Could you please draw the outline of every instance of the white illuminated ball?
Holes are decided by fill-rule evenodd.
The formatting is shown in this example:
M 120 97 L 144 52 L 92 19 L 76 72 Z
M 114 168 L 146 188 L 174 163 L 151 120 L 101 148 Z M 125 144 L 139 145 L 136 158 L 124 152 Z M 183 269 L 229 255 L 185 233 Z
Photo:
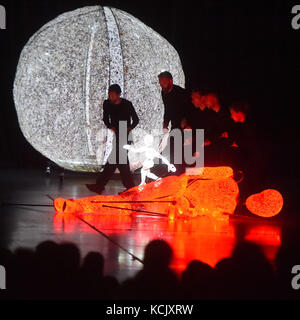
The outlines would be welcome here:
M 143 137 L 154 129 L 158 130 L 154 138 L 157 147 L 162 131 L 163 113 L 164 109 L 157 77 L 162 70 L 169 70 L 173 75 L 174 83 L 184 87 L 185 83 L 184 75 L 178 54 L 170 43 L 153 30 L 131 15 L 118 9 L 98 6 L 90 6 L 62 14 L 45 25 L 30 38 L 21 53 L 14 81 L 14 100 L 20 127 L 25 137 L 33 147 L 45 156 L 62 167 L 76 171 L 97 171 L 107 160 L 111 147 L 112 138 L 111 133 L 105 126 L 102 120 L 102 105 L 107 96 L 108 86 L 116 82 L 122 87 L 123 97 L 131 101 L 140 119 L 138 127 L 133 130 L 134 145 L 143 144 Z M 140 166 L 140 155 L 129 152 L 130 165 L 133 170 Z

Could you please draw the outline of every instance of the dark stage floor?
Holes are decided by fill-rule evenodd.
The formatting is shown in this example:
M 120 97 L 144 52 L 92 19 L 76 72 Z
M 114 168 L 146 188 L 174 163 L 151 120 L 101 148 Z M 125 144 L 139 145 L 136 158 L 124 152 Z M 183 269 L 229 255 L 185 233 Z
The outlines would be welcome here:
M 79 247 L 83 256 L 90 251 L 100 251 L 105 258 L 105 273 L 116 276 L 120 280 L 133 275 L 142 267 L 141 262 L 134 258 L 142 259 L 145 246 L 149 241 L 155 238 L 165 239 L 173 247 L 175 256 L 172 265 L 175 270 L 181 272 L 192 259 L 199 259 L 213 266 L 222 258 L 229 256 L 238 239 L 243 237 L 261 244 L 266 255 L 272 262 L 281 243 L 282 219 L 283 211 L 278 218 L 272 220 L 246 216 L 234 216 L 227 222 L 216 221 L 201 217 L 187 221 L 183 220 L 172 221 L 163 217 L 153 217 L 138 215 L 119 217 L 95 215 L 81 215 L 82 221 L 74 216 L 66 218 L 62 215 L 56 214 L 52 206 L 21 206 L 2 204 L 7 203 L 53 205 L 49 197 L 78 198 L 94 195 L 86 189 L 85 184 L 94 182 L 93 174 L 66 172 L 62 182 L 57 171 L 48 176 L 41 171 L 33 170 L 6 170 L 1 172 L 1 201 L 2 205 L 0 216 L 0 245 L 12 249 L 23 247 L 33 248 L 40 242 L 46 240 L 53 240 L 59 242 L 70 241 L 76 243 Z M 105 194 L 116 194 L 124 189 L 116 176 L 106 187 Z

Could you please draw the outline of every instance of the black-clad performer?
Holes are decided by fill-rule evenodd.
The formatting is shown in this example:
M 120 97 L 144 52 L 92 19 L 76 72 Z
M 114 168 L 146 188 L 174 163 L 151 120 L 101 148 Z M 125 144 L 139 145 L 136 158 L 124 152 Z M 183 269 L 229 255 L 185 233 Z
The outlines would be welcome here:
M 191 108 L 191 104 L 189 100 L 189 97 L 185 89 L 177 85 L 173 84 L 173 77 L 171 73 L 166 70 L 158 75 L 160 85 L 162 90 L 161 92 L 164 105 L 164 111 L 163 128 L 165 133 L 168 132 L 168 128 L 169 122 L 171 125 L 171 130 L 176 129 L 180 130 L 183 137 L 184 122 L 186 122 L 187 117 L 190 112 Z M 168 142 L 170 147 L 170 162 L 174 164 L 176 168 L 176 175 L 180 175 L 184 172 L 185 168 L 183 156 L 183 138 L 181 146 L 182 152 L 181 163 L 176 163 L 175 158 L 175 146 L 174 142 L 172 143 L 169 136 Z
M 123 185 L 128 189 L 134 187 L 135 185 L 130 169 L 128 160 L 127 151 L 120 145 L 119 132 L 119 128 L 120 121 L 127 121 L 127 136 L 125 140 L 125 144 L 128 144 L 128 133 L 138 125 L 139 119 L 131 102 L 121 97 L 121 89 L 118 84 L 114 84 L 109 87 L 108 100 L 105 100 L 103 104 L 103 120 L 108 129 L 114 130 L 114 137 L 116 143 L 113 143 L 113 147 L 117 149 L 111 151 L 110 157 L 104 167 L 104 169 L 98 176 L 95 184 L 89 185 L 91 184 L 86 185 L 89 190 L 96 193 L 100 194 L 104 191 L 105 186 L 117 168 L 119 169 Z M 111 161 L 115 151 L 116 156 L 115 161 Z M 126 159 L 126 163 L 124 163 L 119 159 Z

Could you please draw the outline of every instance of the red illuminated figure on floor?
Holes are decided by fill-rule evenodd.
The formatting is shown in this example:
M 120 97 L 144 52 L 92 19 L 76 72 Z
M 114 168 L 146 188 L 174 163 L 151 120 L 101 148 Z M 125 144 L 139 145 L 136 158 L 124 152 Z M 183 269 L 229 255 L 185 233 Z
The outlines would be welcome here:
M 237 199 L 239 192 L 237 183 L 233 178 L 233 170 L 229 167 L 206 167 L 197 175 L 182 174 L 181 176 L 169 176 L 142 186 L 138 186 L 130 189 L 119 195 L 100 195 L 79 199 L 55 199 L 54 206 L 57 212 L 72 213 L 87 213 L 120 214 L 127 215 L 131 214 L 135 211 L 140 212 L 150 213 L 167 216 L 171 219 L 182 217 L 192 217 L 205 215 L 227 219 L 229 214 L 233 214 L 237 204 Z
M 169 176 L 142 186 L 137 186 L 126 191 L 119 195 L 100 195 L 78 199 L 65 199 L 59 198 L 54 201 L 54 205 L 56 212 L 78 214 L 76 213 L 115 214 L 129 215 L 135 212 L 141 212 L 158 215 L 167 216 L 171 219 L 183 217 L 209 216 L 214 218 L 227 219 L 229 215 L 233 214 L 236 207 L 239 190 L 237 182 L 233 178 L 233 170 L 229 167 L 206 167 L 197 175 L 182 174 L 181 176 Z M 265 190 L 261 194 L 249 196 L 246 202 L 247 208 L 254 214 L 265 217 L 270 217 L 279 213 L 283 204 L 283 199 L 280 193 L 275 190 Z

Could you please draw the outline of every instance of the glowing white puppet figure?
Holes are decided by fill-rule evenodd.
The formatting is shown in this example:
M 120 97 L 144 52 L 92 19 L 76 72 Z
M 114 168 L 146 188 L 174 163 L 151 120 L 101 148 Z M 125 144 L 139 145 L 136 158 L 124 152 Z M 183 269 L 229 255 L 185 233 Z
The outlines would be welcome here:
M 161 179 L 161 178 L 152 173 L 150 170 L 154 165 L 154 163 L 153 159 L 156 157 L 162 159 L 163 162 L 167 165 L 168 165 L 168 171 L 176 172 L 176 167 L 172 164 L 164 157 L 157 151 L 153 148 L 152 149 L 153 139 L 154 141 L 153 136 L 148 134 L 144 138 L 145 146 L 143 146 L 139 148 L 133 148 L 132 146 L 128 145 L 124 145 L 123 148 L 129 150 L 130 150 L 136 153 L 144 153 L 146 157 L 146 158 L 143 162 L 141 170 L 141 181 L 140 186 L 147 184 L 145 183 L 146 177 L 147 177 L 157 181 Z

